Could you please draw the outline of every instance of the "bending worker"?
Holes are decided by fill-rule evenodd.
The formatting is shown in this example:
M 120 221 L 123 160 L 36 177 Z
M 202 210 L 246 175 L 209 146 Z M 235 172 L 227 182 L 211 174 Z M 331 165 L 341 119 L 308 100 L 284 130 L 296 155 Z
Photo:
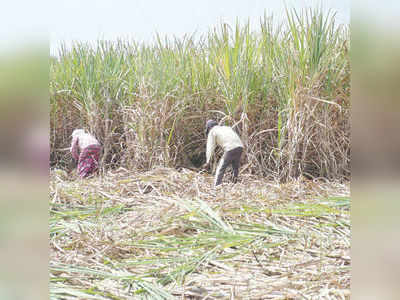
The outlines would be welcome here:
M 100 144 L 94 136 L 86 132 L 82 129 L 75 129 L 72 134 L 72 139 L 70 151 L 74 159 L 78 161 L 78 173 L 81 178 L 86 177 L 93 173 L 98 169 L 100 153 L 101 153 L 101 148 Z
M 206 134 L 207 138 L 206 155 L 206 162 L 203 167 L 207 167 L 209 165 L 211 157 L 215 149 L 216 145 L 218 145 L 223 148 L 224 152 L 223 156 L 219 162 L 216 172 L 214 183 L 215 186 L 220 185 L 226 169 L 231 163 L 233 170 L 233 182 L 236 183 L 239 171 L 240 159 L 241 155 L 243 151 L 243 144 L 238 135 L 231 127 L 225 126 L 219 126 L 215 120 L 208 120 L 206 124 Z

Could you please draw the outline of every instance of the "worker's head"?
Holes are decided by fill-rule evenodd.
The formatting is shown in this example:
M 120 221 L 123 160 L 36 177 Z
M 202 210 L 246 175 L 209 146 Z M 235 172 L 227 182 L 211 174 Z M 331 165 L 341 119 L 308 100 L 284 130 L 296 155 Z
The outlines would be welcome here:
M 206 124 L 206 136 L 207 136 L 209 132 L 214 126 L 218 125 L 218 123 L 214 120 L 211 119 L 207 121 Z
M 79 136 L 85 133 L 86 132 L 82 129 L 75 129 L 72 133 L 72 137 Z

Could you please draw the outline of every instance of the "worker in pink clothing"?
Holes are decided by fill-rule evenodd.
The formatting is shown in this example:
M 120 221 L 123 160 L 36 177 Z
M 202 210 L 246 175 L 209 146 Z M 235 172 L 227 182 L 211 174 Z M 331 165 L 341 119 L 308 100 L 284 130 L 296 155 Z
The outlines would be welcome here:
M 226 169 L 231 163 L 233 170 L 233 181 L 236 183 L 239 171 L 240 161 L 241 155 L 243 151 L 243 144 L 240 138 L 236 132 L 230 127 L 226 126 L 219 126 L 217 122 L 213 120 L 208 120 L 206 124 L 207 145 L 206 148 L 206 162 L 203 167 L 206 167 L 209 165 L 211 157 L 217 145 L 223 148 L 224 152 L 223 156 L 219 162 L 217 168 L 214 182 L 214 186 L 220 185 Z
M 81 178 L 84 178 L 95 172 L 98 169 L 100 153 L 101 153 L 101 145 L 94 136 L 86 132 L 82 129 L 75 129 L 72 134 L 72 139 L 70 151 L 74 159 L 78 161 L 78 173 Z

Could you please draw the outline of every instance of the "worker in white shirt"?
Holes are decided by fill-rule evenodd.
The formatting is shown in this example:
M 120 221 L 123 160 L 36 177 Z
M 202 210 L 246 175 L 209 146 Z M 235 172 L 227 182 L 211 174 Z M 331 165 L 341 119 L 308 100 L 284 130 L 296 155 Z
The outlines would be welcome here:
M 239 171 L 240 159 L 241 155 L 243 151 L 243 144 L 240 138 L 236 132 L 230 127 L 226 126 L 219 126 L 215 120 L 208 120 L 206 124 L 206 134 L 207 138 L 206 155 L 206 162 L 202 167 L 207 168 L 210 162 L 211 157 L 215 149 L 216 145 L 218 145 L 223 148 L 224 152 L 223 156 L 219 162 L 215 175 L 214 186 L 220 185 L 226 169 L 231 163 L 233 170 L 233 181 L 236 183 Z
M 74 159 L 78 161 L 78 173 L 81 178 L 85 178 L 86 177 L 97 171 L 99 164 L 99 160 L 101 152 L 101 146 L 97 139 L 92 135 L 86 132 L 82 129 L 75 129 L 72 133 L 72 140 L 71 144 L 70 151 Z

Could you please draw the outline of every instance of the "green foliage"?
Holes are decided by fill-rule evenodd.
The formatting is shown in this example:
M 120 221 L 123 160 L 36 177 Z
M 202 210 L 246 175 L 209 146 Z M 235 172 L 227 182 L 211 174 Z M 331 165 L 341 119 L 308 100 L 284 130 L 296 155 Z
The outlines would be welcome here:
M 113 165 L 117 162 L 127 168 L 149 169 L 155 166 L 200 165 L 199 158 L 205 149 L 204 122 L 209 118 L 217 118 L 227 125 L 236 125 L 246 146 L 246 159 L 250 164 L 249 171 L 261 175 L 272 174 L 283 179 L 305 174 L 315 177 L 341 178 L 349 176 L 349 93 L 350 71 L 348 53 L 349 35 L 348 28 L 335 24 L 335 14 L 310 9 L 299 12 L 287 9 L 286 22 L 277 26 L 270 17 L 261 18 L 259 30 L 251 31 L 249 23 L 233 25 L 222 24 L 198 38 L 190 34 L 181 39 L 156 36 L 153 44 L 140 44 L 134 41 L 111 42 L 100 40 L 94 45 L 75 43 L 70 51 L 61 46 L 58 59 L 50 62 L 51 148 L 51 163 L 61 165 L 66 156 L 56 150 L 68 146 L 72 130 L 77 127 L 86 128 L 100 139 L 105 149 L 104 163 Z

